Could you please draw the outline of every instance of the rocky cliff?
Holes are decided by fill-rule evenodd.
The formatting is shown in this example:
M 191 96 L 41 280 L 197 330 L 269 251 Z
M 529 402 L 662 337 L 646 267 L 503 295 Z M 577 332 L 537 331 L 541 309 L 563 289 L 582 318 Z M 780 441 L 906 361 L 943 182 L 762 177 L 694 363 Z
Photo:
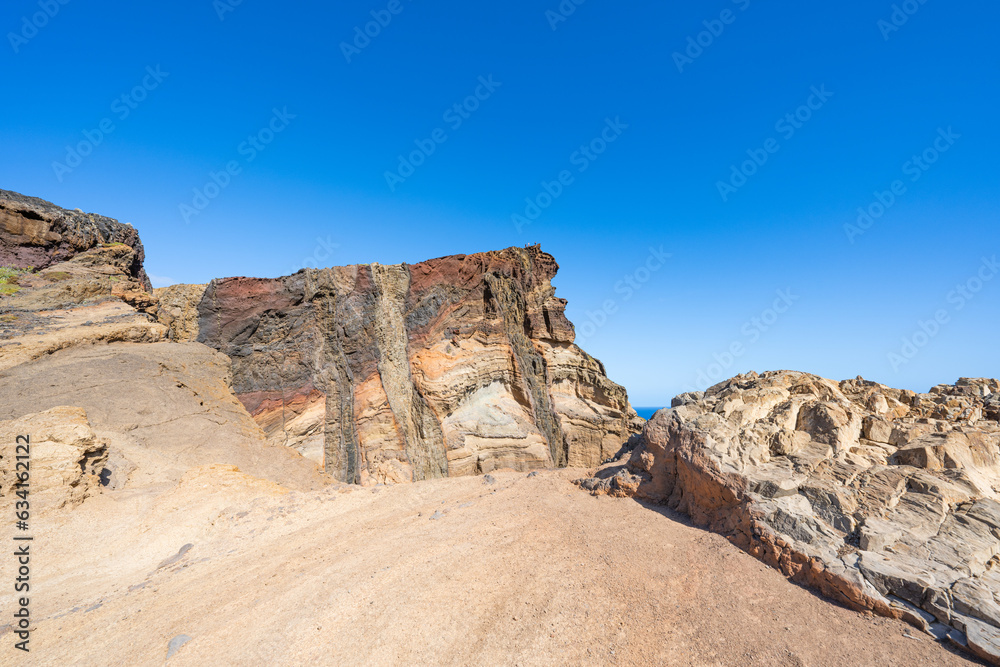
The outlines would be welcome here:
M 100 215 L 84 213 L 78 209 L 68 210 L 38 198 L 25 196 L 11 191 L 0 190 L 0 267 L 43 270 L 96 247 L 109 244 L 124 244 L 133 251 L 125 270 L 148 291 L 152 288 L 143 267 L 144 250 L 137 231 L 131 226 Z
M 982 657 L 1000 663 L 1000 381 L 964 378 L 954 385 L 941 385 L 922 395 L 859 379 L 839 383 L 802 373 L 771 372 L 739 376 L 701 393 L 684 394 L 648 422 L 636 451 L 579 484 L 595 493 L 644 498 L 668 504 L 790 576 L 851 607 L 904 619 L 934 635 L 970 648 Z
M 134 228 L 105 217 L 66 210 L 42 200 L 0 190 L 0 369 L 10 368 L 65 348 L 87 344 L 123 341 L 141 343 L 156 342 L 164 338 L 168 330 L 154 319 L 157 308 L 143 265 L 144 249 Z
M 279 279 L 230 278 L 209 283 L 198 305 L 198 341 L 223 352 L 233 359 L 233 383 L 238 396 L 273 441 L 285 442 L 318 462 L 339 479 L 358 483 L 397 482 L 480 473 L 503 467 L 519 469 L 595 465 L 617 452 L 642 423 L 630 406 L 624 389 L 609 380 L 601 363 L 573 344 L 574 332 L 564 313 L 565 301 L 555 297 L 551 281 L 558 268 L 552 256 L 532 247 L 442 258 L 411 265 L 363 265 L 304 271 Z M 170 295 L 178 307 L 172 321 L 184 321 L 183 302 L 193 301 L 189 292 Z

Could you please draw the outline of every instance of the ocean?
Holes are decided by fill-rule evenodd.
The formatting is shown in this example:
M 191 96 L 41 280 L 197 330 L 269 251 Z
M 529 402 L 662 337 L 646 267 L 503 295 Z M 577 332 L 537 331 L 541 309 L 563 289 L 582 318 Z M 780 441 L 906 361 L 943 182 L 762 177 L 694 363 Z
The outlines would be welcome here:
M 663 408 L 655 407 L 636 407 L 634 408 L 640 417 L 647 420 L 651 418 L 655 412 Z

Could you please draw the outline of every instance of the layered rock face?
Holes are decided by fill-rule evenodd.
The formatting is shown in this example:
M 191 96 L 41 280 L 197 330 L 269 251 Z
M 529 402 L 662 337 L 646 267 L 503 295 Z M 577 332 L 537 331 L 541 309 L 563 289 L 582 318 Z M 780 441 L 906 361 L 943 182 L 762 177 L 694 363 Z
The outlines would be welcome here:
M 905 619 L 940 638 L 947 637 L 997 663 L 1000 657 L 1000 384 L 997 380 L 962 379 L 955 385 L 941 385 L 922 395 L 858 379 L 838 383 L 807 374 L 784 371 L 743 375 L 699 393 L 678 396 L 672 409 L 660 411 L 646 426 L 640 444 L 629 456 L 579 484 L 595 493 L 637 497 L 662 502 L 689 515 L 696 522 L 726 535 L 737 545 L 794 578 L 849 606 Z
M 622 388 L 609 380 L 601 363 L 573 345 L 574 331 L 550 282 L 559 267 L 551 256 L 535 247 L 441 258 L 413 265 L 384 266 L 377 264 L 307 270 L 279 279 L 232 278 L 211 282 L 198 306 L 198 340 L 232 357 L 234 390 L 271 439 L 291 445 L 341 480 L 360 483 L 401 482 L 478 473 L 504 467 L 522 470 L 553 466 L 593 466 L 615 453 L 641 425 Z
M 553 258 L 536 247 L 448 257 L 413 265 L 385 266 L 376 264 L 306 271 L 276 280 L 237 278 L 151 290 L 143 266 L 144 252 L 136 230 L 109 218 L 67 210 L 41 200 L 0 190 L 0 370 L 13 368 L 67 348 L 97 343 L 202 342 L 231 358 L 233 387 L 271 443 L 290 446 L 343 481 L 358 483 L 402 482 L 515 468 L 598 465 L 642 427 L 622 388 L 607 379 L 603 366 L 573 344 L 574 332 L 550 283 L 558 267 Z

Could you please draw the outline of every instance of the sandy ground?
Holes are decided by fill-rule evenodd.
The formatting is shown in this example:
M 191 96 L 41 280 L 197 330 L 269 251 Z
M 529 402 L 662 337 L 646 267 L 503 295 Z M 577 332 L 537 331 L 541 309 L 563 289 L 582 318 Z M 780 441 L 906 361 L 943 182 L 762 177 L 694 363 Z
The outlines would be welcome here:
M 791 583 L 719 537 L 685 524 L 678 516 L 628 500 L 590 497 L 569 482 L 585 473 L 572 470 L 496 474 L 492 485 L 482 478 L 458 478 L 401 486 L 284 493 L 280 487 L 227 471 L 190 473 L 180 484 L 106 493 L 69 512 L 36 518 L 31 601 L 35 623 L 28 656 L 13 649 L 14 635 L 0 628 L 0 663 L 43 665 L 162 665 L 175 638 L 170 667 L 218 665 L 975 665 L 900 622 L 868 617 L 836 606 Z M 11 610 L 12 558 L 0 559 L 0 609 Z

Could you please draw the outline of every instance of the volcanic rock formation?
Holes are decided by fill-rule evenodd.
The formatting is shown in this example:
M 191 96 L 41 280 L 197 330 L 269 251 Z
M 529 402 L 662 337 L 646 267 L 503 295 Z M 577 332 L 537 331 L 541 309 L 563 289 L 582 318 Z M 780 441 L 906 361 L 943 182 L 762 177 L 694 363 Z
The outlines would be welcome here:
M 505 467 L 524 470 L 553 466 L 595 466 L 615 453 L 643 424 L 629 405 L 625 390 L 607 379 L 603 365 L 573 344 L 574 331 L 550 282 L 559 266 L 537 247 L 441 258 L 413 265 L 364 265 L 305 271 L 279 279 L 228 278 L 206 285 L 180 285 L 151 291 L 142 264 L 145 252 L 134 228 L 107 218 L 63 209 L 43 201 L 0 190 L 0 338 L 0 369 L 10 368 L 66 348 L 89 343 L 201 342 L 232 359 L 232 387 L 272 444 L 289 445 L 342 481 L 369 484 L 482 473 Z
M 630 406 L 624 389 L 607 379 L 603 365 L 573 344 L 574 330 L 564 314 L 565 300 L 556 298 L 550 282 L 558 267 L 554 259 L 536 246 L 477 254 L 450 256 L 413 265 L 363 265 L 304 271 L 279 279 L 234 278 L 212 281 L 198 304 L 198 340 L 232 357 L 234 391 L 273 441 L 284 442 L 317 461 L 339 479 L 357 483 L 401 482 L 486 472 L 503 467 L 525 470 L 553 466 L 594 466 L 617 452 L 642 423 Z M 171 323 L 185 319 L 180 303 Z M 173 294 L 175 303 L 193 298 Z
M 934 635 L 967 646 L 982 657 L 1000 664 L 1000 387 L 998 380 L 962 379 L 955 385 L 939 385 L 925 395 L 891 388 L 859 378 L 838 383 L 803 373 L 784 371 L 742 375 L 706 390 L 677 397 L 672 409 L 659 411 L 647 424 L 636 450 L 579 484 L 595 493 L 643 498 L 668 504 L 793 578 L 848 606 L 906 620 Z
M 91 428 L 84 410 L 76 407 L 55 407 L 45 412 L 26 416 L 18 420 L 0 421 L 0 497 L 14 497 L 18 471 L 33 472 L 31 479 L 31 505 L 36 511 L 77 506 L 89 495 L 93 495 L 101 486 L 99 475 L 107 468 L 108 454 L 106 445 L 100 442 Z
M 921 396 L 858 380 L 838 384 L 796 372 L 743 376 L 701 394 L 684 395 L 633 438 L 642 423 L 599 362 L 573 344 L 574 333 L 551 284 L 557 263 L 537 247 L 441 258 L 413 265 L 366 265 L 307 271 L 275 280 L 235 278 L 149 291 L 138 234 L 130 226 L 0 190 L 0 511 L 13 517 L 19 436 L 31 436 L 31 526 L 38 543 L 56 546 L 33 585 L 32 619 L 40 631 L 39 664 L 104 664 L 110 647 L 125 647 L 120 660 L 134 665 L 168 657 L 188 663 L 354 660 L 357 650 L 335 638 L 374 632 L 375 661 L 534 662 L 540 654 L 564 662 L 733 663 L 756 656 L 769 664 L 842 663 L 857 653 L 870 663 L 959 664 L 961 659 L 902 637 L 887 619 L 874 625 L 789 588 L 746 556 L 644 507 L 568 493 L 572 470 L 523 474 L 499 469 L 595 465 L 620 454 L 620 460 L 581 485 L 596 492 L 666 501 L 792 576 L 851 606 L 905 619 L 994 659 L 998 652 L 1000 508 L 998 493 L 1000 383 L 968 379 Z M 493 471 L 481 480 L 457 479 L 361 490 L 323 473 L 300 452 L 349 483 L 404 482 Z M 456 629 L 428 639 L 420 624 Z M 0 595 L 0 607 L 15 605 L 12 589 Z M 78 636 L 105 638 L 81 646 Z M 399 603 L 400 585 L 413 593 Z

